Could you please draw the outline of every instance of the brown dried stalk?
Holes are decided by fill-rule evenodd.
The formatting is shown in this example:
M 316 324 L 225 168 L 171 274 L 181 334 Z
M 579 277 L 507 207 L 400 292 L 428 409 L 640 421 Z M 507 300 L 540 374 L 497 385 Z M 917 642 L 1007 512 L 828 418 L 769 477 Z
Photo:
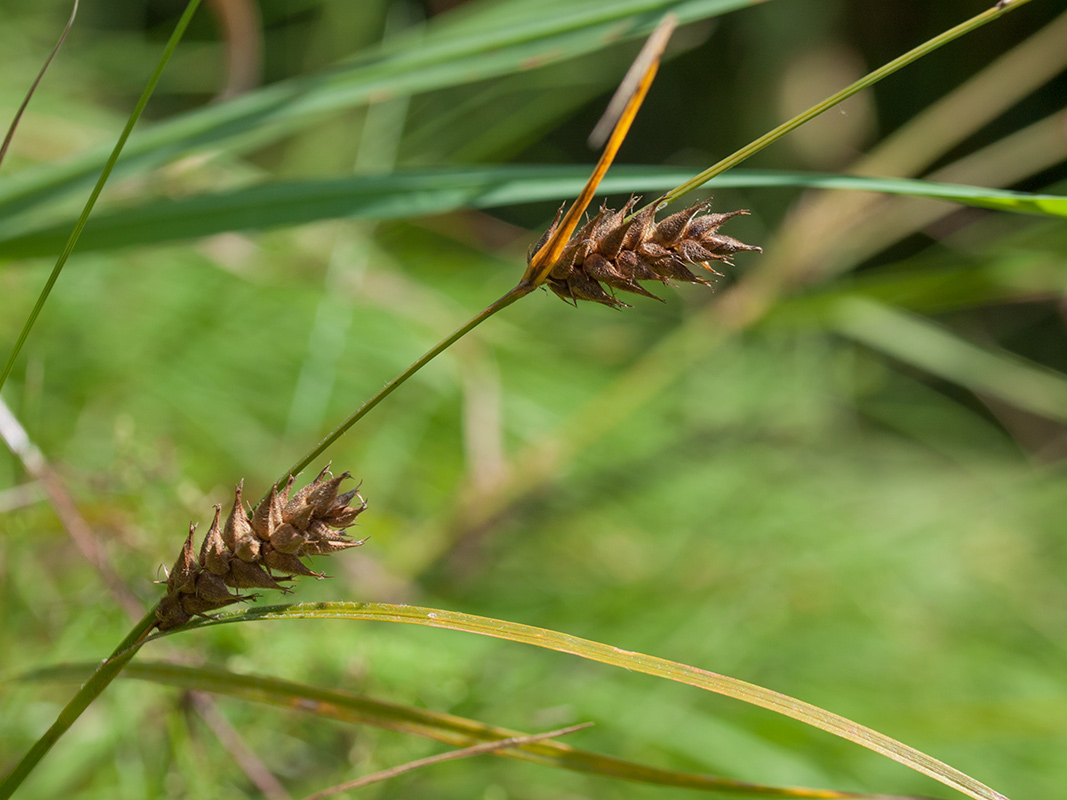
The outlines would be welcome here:
M 224 526 L 220 527 L 221 506 L 216 505 L 214 519 L 197 556 L 192 548 L 196 524 L 191 526 L 181 553 L 167 577 L 167 593 L 156 609 L 156 628 L 167 630 L 184 624 L 195 616 L 206 616 L 209 612 L 234 603 L 254 599 L 255 595 L 241 595 L 238 590 L 246 588 L 289 590 L 280 583 L 298 575 L 326 577 L 309 569 L 299 558 L 307 556 L 326 555 L 363 544 L 366 540 L 354 540 L 343 533 L 367 507 L 357 489 L 338 495 L 339 485 L 351 475 L 346 472 L 336 477 L 330 476 L 328 465 L 313 482 L 289 497 L 295 478 L 291 475 L 281 494 L 275 489 L 249 513 L 245 511 L 241 497 L 243 482 L 236 486 L 234 504 Z M 358 507 L 349 505 L 355 498 L 359 501 Z M 275 578 L 274 571 L 284 574 Z
M 701 266 L 716 275 L 722 275 L 708 263 L 714 261 L 731 264 L 729 257 L 739 251 L 763 251 L 759 247 L 745 244 L 717 231 L 727 219 L 750 212 L 743 210 L 714 214 L 706 213 L 709 203 L 702 201 L 659 222 L 655 221 L 656 205 L 651 205 L 629 217 L 638 198 L 632 197 L 619 212 L 602 206 L 597 214 L 570 238 L 549 272 L 546 282 L 551 290 L 566 301 L 586 300 L 616 307 L 628 306 L 615 298 L 613 289 L 656 298 L 637 282 L 655 280 L 669 285 L 671 279 L 711 286 L 708 281 L 696 276 L 688 267 Z M 562 208 L 551 227 L 531 249 L 531 259 L 556 232 L 562 212 Z

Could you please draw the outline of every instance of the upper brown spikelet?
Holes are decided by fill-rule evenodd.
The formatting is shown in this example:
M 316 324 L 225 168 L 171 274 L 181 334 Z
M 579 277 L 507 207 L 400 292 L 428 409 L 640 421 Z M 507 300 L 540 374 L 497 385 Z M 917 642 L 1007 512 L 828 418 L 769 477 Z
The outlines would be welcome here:
M 193 548 L 194 524 L 191 528 L 181 552 L 166 581 L 167 593 L 156 609 L 156 626 L 161 630 L 178 627 L 196 616 L 254 597 L 240 594 L 240 589 L 257 588 L 287 590 L 279 581 L 288 581 L 294 575 L 324 576 L 309 569 L 299 558 L 314 555 L 324 555 L 364 544 L 364 540 L 354 540 L 343 533 L 367 507 L 357 489 L 338 494 L 340 484 L 351 475 L 347 472 L 333 478 L 326 467 L 314 481 L 289 497 L 294 481 L 291 476 L 282 494 L 275 490 L 249 514 L 242 504 L 242 484 L 237 484 L 233 507 L 224 524 L 220 527 L 221 507 L 216 504 L 214 519 L 197 555 Z M 273 572 L 285 574 L 276 578 Z
M 614 295 L 614 289 L 654 297 L 637 282 L 654 280 L 666 284 L 673 280 L 712 285 L 689 270 L 693 266 L 701 266 L 716 275 L 721 275 L 708 263 L 713 261 L 731 264 L 730 256 L 739 251 L 762 251 L 760 247 L 748 245 L 718 232 L 719 226 L 734 216 L 750 213 L 746 210 L 715 214 L 705 213 L 709 205 L 705 200 L 656 223 L 654 206 L 649 206 L 627 220 L 638 198 L 632 197 L 619 212 L 604 207 L 571 237 L 549 274 L 546 284 L 561 298 L 572 301 L 587 300 L 615 307 L 626 307 Z M 557 214 L 555 221 L 538 244 L 531 248 L 531 254 L 536 253 L 558 226 L 561 214 Z

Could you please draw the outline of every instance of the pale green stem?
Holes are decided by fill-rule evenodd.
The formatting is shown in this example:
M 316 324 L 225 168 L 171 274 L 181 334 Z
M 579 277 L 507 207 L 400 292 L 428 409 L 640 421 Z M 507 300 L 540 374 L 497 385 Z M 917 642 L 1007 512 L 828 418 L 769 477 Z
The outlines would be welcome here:
M 52 747 L 80 716 L 88 706 L 114 679 L 138 651 L 156 621 L 153 608 L 135 627 L 120 644 L 109 658 L 100 664 L 95 671 L 64 708 L 48 731 L 36 741 L 32 747 L 9 774 L 0 781 L 0 800 L 8 800 Z
M 873 85 L 894 72 L 948 43 L 1025 4 L 1031 0 L 1003 0 L 994 7 L 948 30 L 886 64 L 828 98 L 777 127 L 653 202 L 657 206 L 669 203 L 700 187 L 716 176 L 739 164 L 793 130 L 860 91 Z
M 277 490 L 283 489 L 291 475 L 296 475 L 310 464 L 364 416 L 395 390 L 446 349 L 487 319 L 532 291 L 534 287 L 526 282 L 522 282 L 488 307 L 433 347 L 367 401 L 349 417 L 322 440 L 308 453 L 289 469 L 274 485 Z M 259 499 L 259 503 L 266 499 L 268 493 Z

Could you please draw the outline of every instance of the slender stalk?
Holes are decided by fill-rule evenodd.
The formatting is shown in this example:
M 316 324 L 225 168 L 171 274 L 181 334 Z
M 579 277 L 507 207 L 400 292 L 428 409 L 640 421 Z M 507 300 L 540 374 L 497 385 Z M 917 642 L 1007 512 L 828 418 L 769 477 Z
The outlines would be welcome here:
M 46 733 L 39 738 L 11 772 L 0 781 L 0 800 L 5 800 L 13 794 L 58 740 L 73 724 L 89 705 L 114 679 L 137 652 L 155 623 L 155 609 L 144 616 L 124 639 L 109 658 L 103 662 L 69 702 Z M 0 377 L 0 389 L 4 384 L 23 345 L 78 239 L 99 196 L 133 128 L 140 117 L 165 68 L 189 24 L 201 0 L 190 0 L 185 11 L 176 26 L 144 91 L 129 118 L 71 234 L 69 239 L 21 332 Z
M 279 490 L 283 489 L 289 478 L 303 470 L 361 419 L 396 389 L 445 350 L 484 321 L 532 291 L 535 287 L 528 282 L 523 281 L 433 347 L 368 400 L 289 469 L 285 473 L 273 486 Z M 257 501 L 261 502 L 269 495 L 269 491 Z
M 1002 0 L 996 6 L 946 31 L 891 61 L 816 105 L 775 128 L 693 178 L 667 193 L 649 206 L 669 203 L 700 187 L 716 176 L 737 165 L 793 130 L 860 91 L 873 85 L 894 72 L 952 41 L 996 19 L 1012 10 L 1031 1 L 1029 0 Z
M 156 67 L 117 141 L 115 146 L 74 227 L 67 242 L 23 327 L 0 376 L 0 390 L 3 387 L 26 340 L 80 236 L 100 194 L 114 167 L 125 144 L 148 102 L 165 68 L 199 5 L 200 0 L 190 0 L 170 39 Z
M 75 0 L 70 17 L 57 42 L 32 84 L 19 108 L 16 112 L 5 137 L 0 147 L 0 163 L 2 163 L 17 129 L 21 119 L 45 73 L 64 43 L 72 27 L 77 15 L 79 2 Z
M 147 613 L 119 645 L 108 659 L 102 662 L 60 713 L 56 720 L 44 735 L 40 737 L 10 773 L 0 781 L 0 800 L 7 800 L 17 789 L 57 741 L 71 726 L 91 703 L 114 679 L 139 650 L 156 621 L 154 609 Z
M 448 761 L 495 753 L 500 751 L 559 737 L 591 726 L 594 723 L 583 723 L 539 734 L 514 736 L 504 739 L 490 741 L 416 760 L 387 769 L 307 795 L 303 800 L 321 800 L 332 795 L 364 787 L 371 784 L 385 781 L 409 772 Z

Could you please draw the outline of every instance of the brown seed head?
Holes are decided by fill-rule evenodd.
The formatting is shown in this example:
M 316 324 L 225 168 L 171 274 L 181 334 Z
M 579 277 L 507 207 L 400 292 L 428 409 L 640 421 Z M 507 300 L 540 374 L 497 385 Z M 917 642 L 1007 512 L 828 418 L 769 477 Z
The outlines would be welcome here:
M 167 593 L 156 609 L 156 625 L 162 631 L 185 624 L 195 616 L 207 616 L 210 612 L 234 603 L 252 600 L 254 596 L 239 593 L 241 589 L 256 588 L 290 591 L 280 583 L 295 575 L 326 577 L 309 569 L 299 558 L 315 555 L 325 555 L 361 545 L 366 541 L 353 539 L 344 532 L 367 507 L 357 489 L 339 494 L 339 487 L 350 475 L 331 476 L 327 466 L 314 481 L 291 496 L 292 477 L 281 494 L 275 490 L 249 514 L 242 503 L 242 484 L 237 485 L 232 509 L 224 525 L 220 527 L 221 507 L 216 505 L 214 519 L 197 555 L 193 546 L 195 525 L 191 526 L 180 555 L 167 577 Z
M 626 307 L 614 295 L 615 290 L 656 297 L 637 282 L 654 280 L 667 284 L 674 280 L 711 286 L 710 282 L 693 273 L 690 267 L 701 267 L 714 275 L 722 275 L 711 266 L 711 261 L 732 264 L 729 257 L 740 251 L 762 251 L 760 247 L 748 245 L 718 232 L 719 227 L 728 219 L 748 212 L 744 210 L 715 214 L 706 213 L 709 204 L 703 201 L 656 222 L 654 206 L 650 206 L 629 218 L 638 198 L 631 197 L 619 212 L 604 207 L 572 236 L 551 269 L 546 283 L 555 294 L 570 302 L 581 300 L 601 303 L 613 307 Z M 530 250 L 534 254 L 559 224 L 559 214 L 542 240 Z

